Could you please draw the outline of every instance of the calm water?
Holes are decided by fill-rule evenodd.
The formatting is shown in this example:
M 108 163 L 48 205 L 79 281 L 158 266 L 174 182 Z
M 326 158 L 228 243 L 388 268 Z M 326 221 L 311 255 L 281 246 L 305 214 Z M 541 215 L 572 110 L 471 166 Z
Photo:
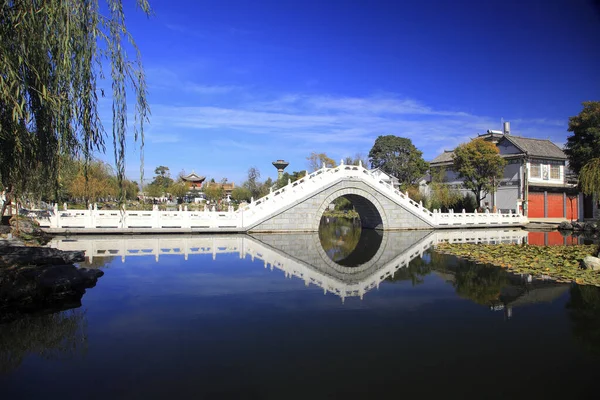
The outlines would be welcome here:
M 83 296 L 81 307 L 53 314 L 35 315 L 0 326 L 0 398 L 121 399 L 186 398 L 233 399 L 450 398 L 580 398 L 594 395 L 600 358 L 600 292 L 596 288 L 561 285 L 509 276 L 503 270 L 486 268 L 435 253 L 430 246 L 438 240 L 478 240 L 519 243 L 530 239 L 529 234 L 520 230 L 459 232 L 410 232 L 382 233 L 361 230 L 349 223 L 324 225 L 319 235 L 195 236 L 84 237 L 53 241 L 53 246 L 65 249 L 83 249 L 92 256 L 87 266 L 104 269 L 105 275 Z M 558 238 L 531 236 L 532 241 L 549 240 L 560 244 Z

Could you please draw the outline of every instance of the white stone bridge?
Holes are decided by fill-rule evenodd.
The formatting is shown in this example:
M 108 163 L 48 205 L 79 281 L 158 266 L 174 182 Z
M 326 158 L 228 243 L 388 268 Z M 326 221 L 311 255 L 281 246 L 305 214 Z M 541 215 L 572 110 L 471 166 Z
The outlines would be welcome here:
M 317 234 L 289 234 L 229 235 L 157 236 L 84 236 L 53 239 L 48 246 L 64 250 L 84 250 L 90 263 L 94 258 L 117 257 L 124 262 L 127 257 L 153 257 L 158 261 L 161 256 L 180 256 L 187 260 L 190 256 L 211 255 L 214 260 L 219 255 L 237 253 L 241 259 L 249 257 L 254 261 L 261 260 L 265 268 L 283 270 L 285 277 L 302 279 L 306 286 L 316 285 L 326 293 L 332 292 L 343 300 L 347 297 L 362 297 L 370 290 L 379 286 L 380 282 L 393 275 L 400 269 L 408 266 L 414 258 L 422 256 L 426 250 L 440 242 L 463 243 L 522 243 L 526 241 L 527 232 L 517 228 L 469 231 L 465 230 L 422 231 L 416 232 L 372 232 L 380 237 L 379 245 L 373 246 L 373 252 L 363 259 L 364 251 L 359 241 L 356 247 L 361 255 L 355 263 L 351 263 L 352 253 L 346 259 L 334 263 L 326 254 Z
M 220 212 L 214 211 L 168 211 L 98 210 L 91 208 L 87 210 L 60 210 L 55 206 L 54 211 L 37 218 L 43 228 L 52 233 L 147 233 L 228 232 L 314 232 L 318 230 L 322 214 L 336 198 L 345 197 L 351 201 L 359 215 L 363 227 L 384 230 L 405 230 L 451 228 L 522 226 L 528 222 L 526 217 L 519 214 L 450 212 L 446 213 L 432 212 L 412 200 L 404 193 L 379 178 L 372 172 L 360 166 L 341 165 L 334 168 L 323 168 L 259 199 L 235 211 Z

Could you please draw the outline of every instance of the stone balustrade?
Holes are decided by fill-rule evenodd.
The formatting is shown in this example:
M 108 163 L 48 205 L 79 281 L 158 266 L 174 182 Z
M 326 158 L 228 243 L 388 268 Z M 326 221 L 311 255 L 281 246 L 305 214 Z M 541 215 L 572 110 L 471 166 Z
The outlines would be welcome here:
M 334 168 L 323 168 L 264 196 L 234 211 L 231 206 L 228 211 L 218 212 L 213 210 L 189 211 L 180 207 L 178 211 L 159 211 L 157 207 L 150 211 L 118 210 L 99 210 L 92 208 L 85 210 L 59 210 L 56 205 L 51 215 L 36 217 L 42 227 L 55 232 L 70 230 L 74 232 L 85 230 L 100 230 L 104 233 L 113 232 L 140 232 L 157 230 L 166 232 L 225 231 L 317 231 L 323 211 L 335 198 L 343 196 L 352 197 L 364 227 L 388 230 L 483 227 L 488 226 L 522 226 L 528 222 L 527 218 L 519 214 L 507 213 L 477 213 L 433 212 L 409 198 L 407 194 L 380 179 L 370 171 L 360 166 L 343 164 Z

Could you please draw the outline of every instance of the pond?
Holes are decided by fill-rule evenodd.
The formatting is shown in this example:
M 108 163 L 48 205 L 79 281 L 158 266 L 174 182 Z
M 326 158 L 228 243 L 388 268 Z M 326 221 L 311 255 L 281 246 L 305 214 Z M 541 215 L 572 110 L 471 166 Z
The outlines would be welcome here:
M 498 230 L 381 232 L 365 230 L 348 220 L 323 222 L 319 234 L 298 234 L 151 236 L 85 236 L 54 239 L 50 245 L 66 250 L 85 250 L 89 258 L 82 266 L 102 269 L 106 274 L 81 298 L 81 304 L 65 305 L 66 311 L 36 313 L 0 326 L 0 391 L 2 398 L 121 399 L 185 398 L 204 399 L 310 399 L 419 397 L 504 398 L 581 397 L 595 388 L 600 358 L 600 291 L 595 287 L 560 284 L 507 274 L 505 270 L 481 266 L 434 252 L 433 245 L 439 241 L 500 243 L 547 242 L 558 245 L 571 244 L 577 239 L 535 234 L 517 229 Z

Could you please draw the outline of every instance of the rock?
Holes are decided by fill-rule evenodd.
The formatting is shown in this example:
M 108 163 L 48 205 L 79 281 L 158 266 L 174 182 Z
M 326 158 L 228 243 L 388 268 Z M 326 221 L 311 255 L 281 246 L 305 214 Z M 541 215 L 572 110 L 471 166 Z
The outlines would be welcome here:
M 595 271 L 600 271 L 600 258 L 591 256 L 586 256 L 583 260 L 582 262 L 584 269 Z
M 77 262 L 85 261 L 85 253 L 81 251 L 62 251 L 57 249 L 41 247 L 15 246 L 0 246 L 0 266 L 17 265 L 40 265 L 49 264 L 53 265 L 60 264 L 71 264 Z
M 585 222 L 583 226 L 583 230 L 587 232 L 592 232 L 596 230 L 596 224 L 593 222 Z
M 566 230 L 570 231 L 573 230 L 573 225 L 567 221 L 564 221 L 560 223 L 558 227 L 559 230 Z
M 31 218 L 21 215 L 17 216 L 11 217 L 9 221 L 13 235 L 33 244 L 45 244 L 52 238 L 42 230 L 37 222 Z
M 578 231 L 583 231 L 584 225 L 584 223 L 576 221 L 572 223 L 573 230 Z
M 103 271 L 84 268 L 78 268 L 73 265 L 57 265 L 27 266 L 0 268 L 0 322 L 11 319 L 13 315 L 34 312 L 44 309 L 55 308 L 64 308 L 66 303 L 77 306 L 80 302 L 81 298 L 87 289 L 95 286 L 99 277 L 103 275 Z

